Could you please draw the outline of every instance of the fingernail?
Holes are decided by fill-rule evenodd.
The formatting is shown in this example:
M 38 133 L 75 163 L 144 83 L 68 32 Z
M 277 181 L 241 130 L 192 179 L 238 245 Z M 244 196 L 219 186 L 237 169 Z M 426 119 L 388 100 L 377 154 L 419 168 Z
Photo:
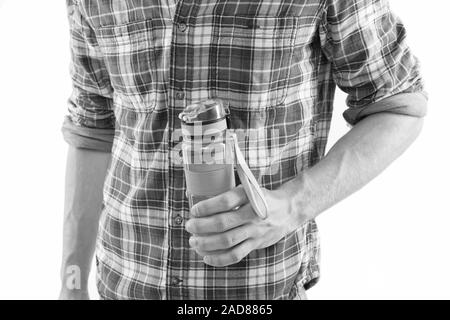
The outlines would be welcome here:
M 191 215 L 195 217 L 197 214 L 197 207 L 195 206 L 194 205 L 191 209 Z
M 192 233 L 189 231 L 190 227 L 190 220 L 188 220 L 185 224 L 185 230 L 190 233 Z
M 204 256 L 203 261 L 205 262 L 203 263 L 210 264 L 211 263 L 211 259 L 210 256 Z
M 190 237 L 189 239 L 189 243 L 191 247 L 196 247 L 197 245 L 197 239 L 194 237 Z

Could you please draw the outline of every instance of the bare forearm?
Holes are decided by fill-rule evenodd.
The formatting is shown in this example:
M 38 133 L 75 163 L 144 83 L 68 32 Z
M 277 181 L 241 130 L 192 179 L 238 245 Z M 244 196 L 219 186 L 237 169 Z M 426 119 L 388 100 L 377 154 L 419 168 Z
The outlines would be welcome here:
M 305 171 L 295 179 L 281 187 L 292 194 L 292 200 L 293 211 L 298 212 L 309 218 L 313 218 L 361 188 L 384 170 L 390 164 L 405 151 L 416 138 L 420 132 L 423 124 L 423 118 L 419 116 L 410 116 L 401 114 L 381 113 L 369 116 L 362 120 L 335 144 L 326 156 L 315 166 Z
M 74 284 L 70 277 L 74 276 L 74 272 L 80 271 L 80 290 L 87 290 L 87 283 L 94 250 L 99 218 L 102 204 L 102 191 L 106 173 L 110 159 L 110 153 L 108 153 L 70 147 L 68 154 L 66 170 L 65 199 L 63 234 L 63 252 L 61 272 L 63 290 L 74 290 Z

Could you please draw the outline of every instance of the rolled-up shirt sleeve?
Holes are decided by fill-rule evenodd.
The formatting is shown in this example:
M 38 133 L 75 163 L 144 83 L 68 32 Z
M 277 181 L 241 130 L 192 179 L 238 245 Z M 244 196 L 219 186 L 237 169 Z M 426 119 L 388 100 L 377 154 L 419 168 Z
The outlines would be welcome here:
M 405 28 L 401 21 L 391 10 L 387 0 L 328 0 L 324 8 L 319 32 L 322 50 L 332 65 L 334 82 L 348 95 L 346 103 L 348 107 L 343 116 L 349 124 L 353 125 L 365 117 L 375 113 L 384 112 L 403 113 L 418 116 L 426 115 L 427 97 L 420 71 L 419 61 L 412 53 L 405 40 L 406 36 Z
M 66 0 L 67 5 L 70 29 L 70 44 L 71 54 L 70 71 L 73 90 L 68 102 L 68 114 L 64 120 L 62 128 L 63 135 L 66 142 L 76 147 L 109 152 L 113 144 L 115 120 L 113 106 L 113 91 L 105 64 L 94 33 L 85 19 L 76 1 L 72 0 Z

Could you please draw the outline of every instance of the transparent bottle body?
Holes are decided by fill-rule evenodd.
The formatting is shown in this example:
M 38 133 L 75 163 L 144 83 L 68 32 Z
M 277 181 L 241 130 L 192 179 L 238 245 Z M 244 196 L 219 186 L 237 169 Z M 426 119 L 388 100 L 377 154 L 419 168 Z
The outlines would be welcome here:
M 235 187 L 233 145 L 230 139 L 227 139 L 224 133 L 223 138 L 214 141 L 202 139 L 184 139 L 182 145 L 182 151 L 186 184 L 186 195 L 188 199 L 190 208 L 194 205 L 199 202 L 223 193 Z

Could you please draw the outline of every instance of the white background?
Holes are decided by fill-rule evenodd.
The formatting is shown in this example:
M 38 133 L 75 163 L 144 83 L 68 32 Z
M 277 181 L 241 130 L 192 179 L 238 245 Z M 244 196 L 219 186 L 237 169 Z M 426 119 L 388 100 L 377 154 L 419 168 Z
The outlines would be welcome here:
M 429 112 L 423 132 L 414 145 L 382 175 L 361 191 L 323 214 L 318 220 L 322 241 L 322 276 L 320 282 L 308 292 L 310 299 L 450 299 L 450 233 L 449 186 L 450 110 L 447 97 L 450 91 L 448 20 L 449 5 L 447 1 L 391 0 L 394 11 L 401 16 L 409 31 L 409 42 L 415 53 L 421 60 L 429 94 Z M 0 299 L 55 299 L 59 291 L 59 269 L 61 250 L 65 160 L 67 148 L 60 133 L 61 124 L 66 111 L 66 103 L 71 87 L 68 70 L 69 59 L 68 28 L 64 1 L 26 1 L 0 0 L 0 146 Z M 338 93 L 330 145 L 348 129 L 341 115 L 345 108 L 343 95 Z M 97 298 L 93 276 L 91 286 L 91 298 Z

